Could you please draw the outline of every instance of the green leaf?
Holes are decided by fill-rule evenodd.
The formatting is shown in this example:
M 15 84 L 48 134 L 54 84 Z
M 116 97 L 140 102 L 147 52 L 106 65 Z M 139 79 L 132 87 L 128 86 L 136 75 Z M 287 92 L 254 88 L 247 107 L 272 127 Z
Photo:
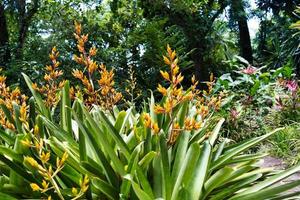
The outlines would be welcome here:
M 126 111 L 127 112 L 123 111 L 119 112 L 119 113 L 116 120 L 115 126 L 114 126 L 116 130 L 119 134 L 123 134 L 124 132 L 125 127 L 128 122 L 129 117 L 131 114 L 132 109 L 131 108 Z
M 138 144 L 132 153 L 130 157 L 130 159 L 127 168 L 127 173 L 130 174 L 132 175 L 130 176 L 134 176 L 134 173 L 136 170 L 138 162 L 139 154 L 141 150 L 142 143 Z M 122 183 L 121 188 L 121 194 L 128 198 L 131 186 L 131 182 L 130 181 L 125 179 Z
M 227 166 L 219 170 L 214 174 L 205 182 L 204 189 L 205 193 L 204 191 L 203 197 L 207 197 L 210 192 L 224 182 L 231 176 L 234 171 L 233 168 Z
M 23 76 L 27 85 L 36 101 L 37 104 L 41 113 L 42 114 L 49 119 L 51 118 L 49 109 L 47 109 L 42 99 L 40 94 L 35 90 L 34 90 L 32 86 L 33 84 L 29 77 L 26 74 L 22 73 Z
M 119 199 L 119 191 L 115 189 L 116 188 L 111 186 L 111 185 L 104 181 L 98 178 L 92 178 L 92 186 L 99 190 L 103 193 L 110 199 L 115 200 L 115 199 Z
M 271 132 L 262 136 L 255 138 L 252 139 L 244 143 L 243 143 L 232 149 L 228 152 L 223 154 L 222 156 L 213 163 L 211 168 L 210 170 L 212 171 L 216 169 L 229 160 L 233 157 L 250 148 L 253 146 L 269 137 L 275 133 L 283 129 L 284 128 L 278 128 Z
M 176 152 L 175 156 L 175 160 L 173 165 L 172 174 L 173 182 L 175 185 L 175 181 L 179 173 L 183 162 L 185 158 L 186 152 L 187 154 L 188 144 L 190 136 L 189 132 L 184 131 L 179 137 L 178 140 Z
M 23 132 L 22 126 L 22 122 L 20 120 L 20 106 L 14 102 L 13 103 L 13 108 L 15 115 L 15 125 L 17 130 L 19 134 L 22 134 Z
M 244 195 L 237 195 L 229 199 L 232 200 L 254 200 L 252 199 L 259 200 L 263 200 L 268 199 L 271 197 L 276 197 L 277 194 L 287 191 L 295 187 L 300 185 L 300 180 L 298 180 L 282 185 L 273 187 L 269 187 L 265 189 L 257 191 L 252 193 L 248 193 Z
M 129 159 L 130 155 L 129 150 L 126 144 L 122 138 L 114 127 L 103 112 L 100 110 L 99 112 L 101 116 L 105 123 L 103 124 L 107 127 L 111 134 L 110 135 L 114 140 L 120 149 L 123 154 L 124 154 L 127 159 Z
M 145 169 L 149 166 L 153 159 L 157 154 L 155 151 L 151 151 L 145 155 L 139 162 L 140 163 L 138 163 L 141 168 L 144 169 Z
M 83 109 L 84 115 L 86 116 L 86 120 L 88 121 L 91 126 L 91 131 L 90 131 L 94 136 L 96 140 L 96 142 L 100 142 L 103 148 L 102 150 L 106 152 L 109 156 L 111 160 L 116 171 L 122 176 L 124 176 L 126 173 L 124 169 L 124 165 L 114 151 L 114 150 L 108 142 L 107 144 L 107 139 L 105 135 L 94 120 L 91 115 L 86 109 L 82 107 Z M 106 117 L 103 117 L 106 119 L 104 123 L 108 123 L 110 124 L 106 126 L 110 127 L 112 130 L 116 130 L 114 128 Z M 125 145 L 126 146 L 125 142 L 121 139 Z M 115 133 L 111 135 L 114 135 L 119 133 Z M 125 156 L 126 154 L 126 152 L 122 152 L 124 153 Z M 97 145 L 99 147 L 99 151 L 100 149 L 99 145 Z M 128 154 L 129 154 L 128 150 L 127 153 Z M 129 159 L 129 155 L 128 158 L 126 159 Z M 118 135 L 119 137 L 121 136 L 119 135 Z
M 259 80 L 255 80 L 254 84 L 251 88 L 250 91 L 250 95 L 253 96 L 255 95 L 258 90 L 260 86 L 260 81 Z
M 181 185 L 185 186 L 189 184 L 187 183 L 192 179 L 193 173 L 195 169 L 197 162 L 199 158 L 200 153 L 200 149 L 199 144 L 195 143 L 193 143 L 188 150 L 187 154 L 183 157 L 185 158 L 181 165 L 181 167 L 177 177 L 174 185 L 171 197 L 172 200 L 174 200 L 178 199 L 178 195 L 180 190 Z
M 219 120 L 218 124 L 217 124 L 209 138 L 210 145 L 213 146 L 214 146 L 214 144 L 219 134 L 221 127 L 225 120 L 224 118 L 223 118 Z
M 189 105 L 189 101 L 184 101 L 182 104 L 182 106 L 179 111 L 178 114 L 177 119 L 178 117 L 178 122 L 181 128 L 182 126 L 183 128 L 185 118 L 188 112 Z
M 23 161 L 23 156 L 17 153 L 13 150 L 7 147 L 1 146 L 0 147 L 0 154 L 4 156 L 8 157 L 20 163 L 24 162 Z
M 9 166 L 11 170 L 12 170 L 16 173 L 22 177 L 26 180 L 30 182 L 36 182 L 36 179 L 24 169 L 24 166 L 17 164 L 15 163 L 17 162 L 14 162 L 6 158 L 5 156 L 1 155 L 0 156 L 0 160 L 8 166 Z
M 7 131 L 3 131 L 1 128 L 0 130 L 0 136 L 5 142 L 6 143 L 9 145 L 13 145 L 15 140 L 15 139 L 16 138 Z
M 16 200 L 18 199 L 14 197 L 4 193 L 0 192 L 0 199 L 3 200 Z
M 69 81 L 66 81 L 64 86 L 61 92 L 61 106 L 60 110 L 61 116 L 61 125 L 64 130 L 71 136 L 72 136 L 72 126 L 71 119 L 72 121 L 71 114 L 71 109 L 70 111 L 71 105 L 71 101 L 69 92 L 70 88 L 70 86 Z
M 153 200 L 145 191 L 140 188 L 140 187 L 137 183 L 133 181 L 130 175 L 126 175 L 125 177 L 124 175 L 124 178 L 130 181 L 131 181 L 132 186 L 135 193 L 139 199 L 144 200 Z
M 194 172 L 194 176 L 192 176 L 189 184 L 188 189 L 190 191 L 191 195 L 191 199 L 196 200 L 198 200 L 200 196 L 202 188 L 203 185 L 206 178 L 207 172 L 208 174 L 208 169 L 210 162 L 210 157 L 212 148 L 211 147 L 210 143 L 207 141 L 205 141 L 203 146 L 201 150 L 201 154 L 199 159 L 197 162 Z
M 159 148 L 161 155 L 161 164 L 162 178 L 163 192 L 163 196 L 166 200 L 170 199 L 172 190 L 172 184 L 170 170 L 169 162 L 168 151 L 166 143 L 166 140 L 163 134 L 161 134 L 159 139 L 160 145 L 160 150 Z
M 101 148 L 101 145 L 99 144 L 100 140 L 94 132 L 88 129 L 83 125 L 82 121 L 80 121 L 76 113 L 74 111 L 73 113 L 74 117 L 77 122 L 80 129 L 82 133 L 86 138 L 84 139 L 89 139 L 91 146 L 92 147 L 94 151 L 96 156 L 99 160 L 106 176 L 110 183 L 116 186 L 118 185 L 118 180 L 117 176 L 114 171 L 109 162 L 105 156 Z M 108 150 L 113 151 L 112 149 L 108 149 Z
M 297 165 L 278 174 L 274 175 L 259 183 L 252 186 L 253 187 L 248 188 L 242 192 L 232 198 L 233 199 L 240 199 L 238 198 L 244 195 L 247 195 L 251 193 L 255 193 L 267 187 L 272 185 L 277 182 L 295 173 L 300 170 L 300 164 Z
M 10 123 L 15 124 L 15 122 L 12 117 L 11 114 L 11 113 L 7 107 L 5 106 L 7 105 L 1 104 L 0 105 L 0 106 L 6 117 Z

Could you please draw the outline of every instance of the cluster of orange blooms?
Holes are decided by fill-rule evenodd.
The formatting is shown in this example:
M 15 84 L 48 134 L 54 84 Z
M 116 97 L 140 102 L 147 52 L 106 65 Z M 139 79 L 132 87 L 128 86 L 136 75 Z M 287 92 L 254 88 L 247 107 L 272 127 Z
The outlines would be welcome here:
M 10 113 L 13 120 L 17 119 L 16 118 L 16 115 L 14 111 L 13 105 L 14 103 L 20 106 L 20 114 L 19 118 L 22 123 L 28 126 L 27 119 L 27 106 L 26 102 L 28 98 L 28 97 L 21 93 L 20 89 L 18 87 L 12 90 L 11 89 L 10 87 L 6 85 L 6 77 L 2 75 L 0 75 L 0 104 L 7 108 Z M 15 130 L 15 126 L 13 121 L 9 119 L 8 118 L 3 110 L 4 109 L 0 109 L 0 123 L 3 127 L 8 129 Z
M 154 134 L 158 134 L 160 130 L 157 123 L 152 120 L 150 115 L 148 113 L 144 113 L 143 116 L 144 121 L 144 125 L 148 128 L 152 129 L 154 133 Z
M 166 100 L 163 106 L 159 105 L 155 105 L 154 109 L 156 113 L 161 113 L 172 114 L 173 108 L 175 107 L 182 102 L 186 100 L 191 100 L 193 97 L 193 92 L 191 91 L 187 92 L 189 93 L 184 93 L 181 83 L 183 81 L 184 77 L 179 73 L 178 58 L 176 58 L 176 52 L 171 49 L 169 45 L 168 44 L 167 51 L 167 57 L 163 56 L 165 64 L 169 65 L 170 69 L 170 73 L 169 73 L 165 71 L 160 71 L 161 74 L 164 79 L 168 82 L 169 82 L 170 86 L 168 89 L 164 87 L 159 84 L 157 89 L 162 95 L 166 97 Z
M 96 55 L 97 51 L 95 46 L 91 47 L 87 52 L 84 45 L 88 42 L 88 34 L 85 35 L 81 33 L 82 29 L 81 24 L 75 22 L 75 31 L 74 35 L 77 41 L 77 47 L 80 53 L 79 55 L 74 55 L 74 59 L 77 63 L 82 65 L 85 67 L 84 71 L 76 69 L 72 71 L 73 76 L 80 80 L 84 86 L 83 95 L 86 105 L 90 106 L 90 105 L 94 104 L 99 105 L 107 109 L 112 108 L 117 102 L 121 100 L 122 96 L 121 93 L 117 92 L 114 88 L 114 70 L 108 71 L 103 64 L 99 65 L 91 58 Z M 93 76 L 97 71 L 101 77 L 97 80 L 98 86 L 96 89 L 95 84 L 93 81 Z
M 44 76 L 45 83 L 46 84 L 39 87 L 37 83 L 33 83 L 32 88 L 38 91 L 46 97 L 45 102 L 46 106 L 50 107 L 53 106 L 57 105 L 60 99 L 58 91 L 60 91 L 63 86 L 64 86 L 65 82 L 64 80 L 60 81 L 59 82 L 59 77 L 63 75 L 63 71 L 62 70 L 58 70 L 59 65 L 60 67 L 60 63 L 57 59 L 59 55 L 59 53 L 56 48 L 57 47 L 53 47 L 49 55 L 49 57 L 51 61 L 51 65 L 47 65 L 45 68 L 46 72 Z
M 192 84 L 189 90 L 184 91 L 181 83 L 184 78 L 179 71 L 178 60 L 176 56 L 176 52 L 171 49 L 169 45 L 167 47 L 167 55 L 163 57 L 165 64 L 169 65 L 170 72 L 160 71 L 163 78 L 169 85 L 168 89 L 159 84 L 157 89 L 165 98 L 163 104 L 156 104 L 154 108 L 155 113 L 160 114 L 164 114 L 169 115 L 171 119 L 170 132 L 168 140 L 169 145 L 174 143 L 179 135 L 183 130 L 190 131 L 198 130 L 202 127 L 202 123 L 205 118 L 209 113 L 209 109 L 218 110 L 221 104 L 222 96 L 214 97 L 210 97 L 213 89 L 214 81 L 213 75 L 210 76 L 210 81 L 206 83 L 208 87 L 208 91 L 203 91 L 201 96 L 201 92 L 197 89 L 198 81 L 197 82 L 194 75 L 191 80 Z M 194 100 L 197 113 L 197 116 L 193 117 L 187 117 L 184 121 L 183 127 L 180 127 L 179 123 L 177 122 L 176 117 L 173 113 L 174 108 L 178 105 L 186 101 L 191 101 Z M 152 121 L 149 114 L 146 113 L 143 115 L 144 119 L 144 125 L 148 128 L 152 129 L 155 134 L 158 134 L 160 130 L 156 122 Z

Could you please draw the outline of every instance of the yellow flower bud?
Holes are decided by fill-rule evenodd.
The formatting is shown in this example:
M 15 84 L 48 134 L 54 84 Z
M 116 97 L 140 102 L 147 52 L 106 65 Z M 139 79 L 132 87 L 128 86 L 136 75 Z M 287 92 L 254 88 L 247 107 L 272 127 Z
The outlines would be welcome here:
M 34 158 L 27 156 L 25 156 L 24 161 L 29 163 L 32 167 L 37 168 L 38 168 L 39 164 L 38 163 Z
M 160 71 L 161 74 L 164 79 L 169 80 L 170 80 L 170 78 L 168 72 Z
M 40 160 L 44 163 L 48 162 L 48 161 L 50 158 L 50 152 L 46 153 L 43 151 L 42 152 L 40 156 Z
M 42 189 L 35 183 L 31 183 L 30 186 L 31 187 L 33 191 L 38 191 Z
M 78 192 L 77 188 L 73 187 L 72 189 L 72 193 L 75 197 L 78 193 Z

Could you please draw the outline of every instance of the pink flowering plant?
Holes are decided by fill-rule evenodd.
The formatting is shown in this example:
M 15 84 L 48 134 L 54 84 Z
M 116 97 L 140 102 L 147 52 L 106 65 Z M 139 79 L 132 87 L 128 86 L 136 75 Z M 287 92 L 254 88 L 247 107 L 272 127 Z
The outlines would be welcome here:
M 264 134 L 265 121 L 265 117 L 271 114 L 283 112 L 291 116 L 297 116 L 299 108 L 299 86 L 293 75 L 291 68 L 284 66 L 275 70 L 267 70 L 263 67 L 257 68 L 242 60 L 241 64 L 234 65 L 237 70 L 235 70 L 231 73 L 223 74 L 216 82 L 216 91 L 223 91 L 227 97 L 223 103 L 223 107 L 218 113 L 227 119 L 226 122 L 227 131 L 226 136 L 230 136 L 232 139 L 239 140 L 252 137 L 253 131 L 257 134 Z

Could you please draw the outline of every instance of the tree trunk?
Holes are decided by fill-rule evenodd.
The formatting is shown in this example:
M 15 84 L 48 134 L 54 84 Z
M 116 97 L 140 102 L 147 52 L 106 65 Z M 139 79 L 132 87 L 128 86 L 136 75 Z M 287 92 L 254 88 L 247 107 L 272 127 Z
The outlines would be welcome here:
M 23 57 L 23 49 L 29 26 L 32 19 L 34 15 L 38 10 L 39 5 L 39 1 L 37 0 L 33 0 L 33 3 L 30 9 L 29 6 L 26 6 L 26 0 L 17 0 L 17 5 L 19 21 L 19 30 L 18 43 L 18 47 L 16 53 L 16 59 L 17 59 L 21 60 Z
M 242 0 L 232 0 L 232 9 L 234 16 L 235 20 L 238 22 L 239 34 L 239 40 L 241 55 L 243 57 L 251 63 L 253 63 L 252 49 L 251 44 L 251 40 L 248 27 L 246 13 L 243 4 Z
M 10 60 L 10 56 L 9 41 L 9 36 L 8 31 L 5 14 L 4 11 L 4 6 L 1 0 L 0 9 L 0 66 L 7 66 L 7 64 Z

